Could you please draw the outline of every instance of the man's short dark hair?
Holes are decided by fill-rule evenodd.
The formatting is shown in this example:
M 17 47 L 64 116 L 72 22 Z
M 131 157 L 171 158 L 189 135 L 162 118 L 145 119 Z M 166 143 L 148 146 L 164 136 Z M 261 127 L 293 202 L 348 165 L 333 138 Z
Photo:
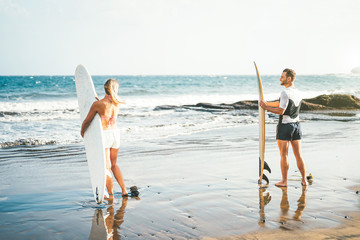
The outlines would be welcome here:
M 286 77 L 291 77 L 291 81 L 293 82 L 295 80 L 296 76 L 296 74 L 294 70 L 287 68 L 282 71 L 286 73 Z

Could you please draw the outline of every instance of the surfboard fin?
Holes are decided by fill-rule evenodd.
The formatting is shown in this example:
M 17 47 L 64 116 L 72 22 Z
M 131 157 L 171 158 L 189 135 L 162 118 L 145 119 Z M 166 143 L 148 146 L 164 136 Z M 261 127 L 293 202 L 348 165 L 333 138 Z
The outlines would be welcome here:
M 264 170 L 267 170 L 270 174 L 271 172 L 271 170 L 269 166 L 265 160 L 264 162 Z M 266 181 L 267 183 L 268 184 L 269 184 L 269 180 L 265 174 L 263 172 L 262 177 L 262 179 Z M 261 159 L 259 156 L 259 178 L 261 175 Z M 258 184 L 261 184 L 260 179 L 258 180 Z
M 269 180 L 265 174 L 263 174 L 262 179 L 266 181 L 267 183 L 268 184 L 269 184 Z
M 96 202 L 99 203 L 99 196 L 98 191 L 98 187 L 96 187 Z
M 271 197 L 269 193 L 269 191 L 265 197 L 264 195 L 264 206 L 265 206 L 271 201 Z
M 271 172 L 271 170 L 269 166 L 265 160 L 264 162 L 264 170 L 267 170 L 270 174 Z

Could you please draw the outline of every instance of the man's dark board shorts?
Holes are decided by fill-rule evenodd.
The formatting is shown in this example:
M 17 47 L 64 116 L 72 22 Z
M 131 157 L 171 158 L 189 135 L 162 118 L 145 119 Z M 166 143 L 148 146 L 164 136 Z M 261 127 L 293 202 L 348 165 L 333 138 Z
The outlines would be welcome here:
M 302 134 L 300 124 L 299 122 L 295 123 L 277 124 L 277 131 L 276 138 L 277 140 L 292 141 L 299 140 L 302 138 Z

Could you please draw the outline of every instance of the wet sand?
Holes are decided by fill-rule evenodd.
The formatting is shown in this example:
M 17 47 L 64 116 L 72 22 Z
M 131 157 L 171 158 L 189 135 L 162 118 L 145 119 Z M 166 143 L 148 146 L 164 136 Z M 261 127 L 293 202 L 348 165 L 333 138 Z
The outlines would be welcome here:
M 297 239 L 309 239 L 313 240 L 334 239 L 360 239 L 360 214 L 357 212 L 353 212 L 346 216 L 346 220 L 343 221 L 343 223 L 336 227 L 331 228 L 327 228 L 315 229 L 305 231 L 289 229 L 282 229 L 267 231 L 259 231 L 252 233 L 236 236 L 220 238 L 217 239 L 240 240 L 244 239 L 249 240 L 276 239 L 280 240 Z M 214 238 L 204 238 L 204 240 L 210 240 Z
M 273 185 L 280 180 L 279 154 L 275 140 L 275 125 L 266 125 L 266 159 L 273 171 L 268 176 L 271 182 L 267 188 L 259 188 L 257 184 L 258 164 L 257 125 L 240 126 L 236 128 L 221 129 L 163 139 L 123 143 L 120 151 L 118 164 L 122 170 L 128 187 L 137 185 L 141 193 L 139 198 L 122 199 L 119 186 L 115 185 L 115 201 L 98 205 L 93 200 L 83 145 L 20 147 L 0 149 L 0 187 L 0 239 L 105 239 L 109 237 L 116 239 L 260 239 L 301 239 L 305 238 L 316 239 L 332 238 L 336 236 L 358 238 L 360 199 L 357 193 L 360 185 L 358 151 L 360 144 L 359 122 L 312 121 L 302 123 L 304 135 L 303 152 L 308 171 L 315 177 L 312 185 L 302 188 L 295 160 L 290 149 L 289 185 L 287 189 L 278 188 Z
M 279 223 L 284 224 L 277 229 L 257 231 L 245 234 L 234 236 L 229 236 L 218 238 L 205 237 L 204 240 L 222 239 L 233 240 L 261 240 L 276 239 L 280 240 L 295 239 L 310 239 L 314 240 L 333 239 L 360 239 L 360 211 L 345 213 L 342 220 L 338 220 L 339 224 L 335 227 L 328 228 L 324 227 L 325 228 L 306 229 L 308 230 L 299 229 L 296 223 L 287 224 L 288 216 L 288 203 L 283 197 L 282 199 L 281 209 L 283 215 L 279 222 Z M 298 207 L 293 216 L 292 219 L 297 221 L 301 220 L 301 216 L 302 212 L 305 208 L 306 204 L 304 200 L 305 196 L 304 195 L 298 199 Z M 350 188 L 349 189 L 359 195 L 360 186 Z M 359 202 L 360 200 L 360 196 L 358 196 Z

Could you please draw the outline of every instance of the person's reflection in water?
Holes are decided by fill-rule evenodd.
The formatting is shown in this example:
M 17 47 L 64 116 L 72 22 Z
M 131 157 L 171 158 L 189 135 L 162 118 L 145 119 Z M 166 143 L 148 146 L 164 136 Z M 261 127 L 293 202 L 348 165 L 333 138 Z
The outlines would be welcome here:
M 286 224 L 286 223 L 288 219 L 288 214 L 290 205 L 289 204 L 287 192 L 287 188 L 283 187 L 281 187 L 282 193 L 282 199 L 280 204 L 281 214 L 279 222 L 283 225 Z M 306 192 L 307 186 L 303 186 L 302 189 L 302 193 L 299 199 L 298 200 L 298 206 L 293 217 L 294 220 L 301 221 L 301 217 L 305 208 L 306 204 Z
M 121 237 L 118 230 L 119 230 L 121 225 L 124 221 L 125 210 L 127 205 L 128 197 L 123 197 L 122 200 L 122 204 L 120 208 L 116 213 L 114 216 L 114 206 L 112 205 L 107 209 L 107 215 L 105 218 L 105 222 L 107 230 L 107 239 L 110 240 L 121 239 Z M 109 202 L 109 204 L 112 204 L 112 203 Z
M 289 204 L 287 192 L 287 187 L 281 187 L 282 193 L 282 199 L 280 203 L 281 214 L 279 222 L 282 224 L 284 224 L 286 223 L 288 218 Z
M 269 192 L 266 192 L 266 188 L 259 188 L 259 206 L 260 210 L 259 211 L 260 219 L 258 223 L 261 226 L 265 226 L 265 212 L 264 210 L 266 205 L 271 201 L 271 197 Z
M 125 209 L 127 205 L 128 197 L 123 197 L 121 206 L 119 210 L 115 213 L 113 203 L 113 199 L 108 200 L 109 207 L 107 208 L 105 216 L 103 214 L 102 209 L 96 209 L 94 217 L 93 216 L 92 226 L 90 234 L 89 239 L 93 240 L 102 239 L 112 240 L 121 239 L 119 231 L 120 227 L 124 221 Z
M 298 202 L 298 207 L 293 217 L 294 220 L 301 221 L 301 217 L 306 206 L 306 191 L 307 187 L 305 186 L 303 186 L 302 189 L 302 194 L 299 199 Z

